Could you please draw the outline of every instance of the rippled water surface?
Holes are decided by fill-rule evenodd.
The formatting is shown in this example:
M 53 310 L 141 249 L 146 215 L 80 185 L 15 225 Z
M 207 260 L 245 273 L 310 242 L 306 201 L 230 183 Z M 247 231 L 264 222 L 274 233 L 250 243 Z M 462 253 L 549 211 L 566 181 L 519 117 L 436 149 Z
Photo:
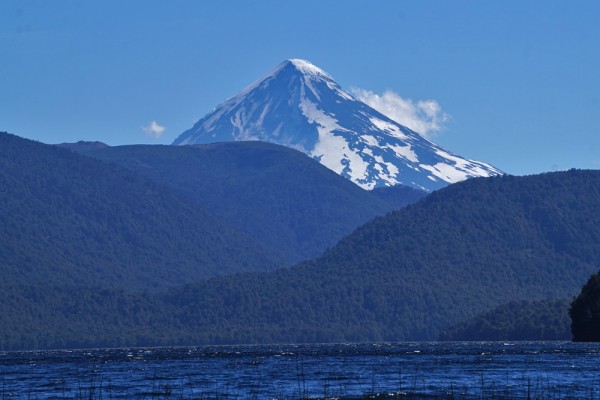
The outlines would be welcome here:
M 215 346 L 180 348 L 101 349 L 65 351 L 13 352 L 0 353 L 0 399 L 16 398 L 31 399 L 225 399 L 366 398 L 370 396 L 412 398 L 600 398 L 600 345 L 568 343 L 487 343 L 419 343 L 247 346 Z

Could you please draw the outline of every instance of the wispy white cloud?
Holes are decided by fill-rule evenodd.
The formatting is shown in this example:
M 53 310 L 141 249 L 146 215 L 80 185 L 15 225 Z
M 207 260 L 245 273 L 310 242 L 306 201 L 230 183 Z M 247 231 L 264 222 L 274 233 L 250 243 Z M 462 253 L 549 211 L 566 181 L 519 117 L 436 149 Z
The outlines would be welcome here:
M 415 101 L 401 97 L 400 95 L 388 89 L 381 95 L 368 90 L 357 88 L 352 88 L 351 93 L 359 100 L 365 103 L 395 121 L 415 131 L 428 138 L 430 138 L 444 129 L 451 116 L 443 111 L 441 107 L 437 101 L 432 99 Z
M 141 128 L 144 132 L 147 135 L 156 138 L 160 138 L 166 129 L 164 126 L 162 126 L 157 122 L 153 120 L 146 126 L 142 126 Z

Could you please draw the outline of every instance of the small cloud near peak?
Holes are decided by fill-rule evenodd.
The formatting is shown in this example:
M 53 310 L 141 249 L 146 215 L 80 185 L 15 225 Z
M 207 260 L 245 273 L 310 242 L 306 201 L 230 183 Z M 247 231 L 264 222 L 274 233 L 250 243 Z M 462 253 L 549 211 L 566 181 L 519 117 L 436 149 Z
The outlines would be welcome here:
M 152 120 L 147 126 L 142 126 L 141 129 L 143 130 L 146 135 L 156 138 L 160 138 L 166 129 L 165 127 L 161 125 L 156 121 Z
M 437 101 L 432 99 L 415 101 L 401 97 L 400 95 L 388 89 L 381 95 L 368 90 L 357 88 L 352 88 L 351 93 L 358 99 L 393 120 L 405 126 L 429 139 L 436 134 L 440 132 L 445 128 L 445 124 L 450 120 L 451 116 L 443 111 L 440 105 Z

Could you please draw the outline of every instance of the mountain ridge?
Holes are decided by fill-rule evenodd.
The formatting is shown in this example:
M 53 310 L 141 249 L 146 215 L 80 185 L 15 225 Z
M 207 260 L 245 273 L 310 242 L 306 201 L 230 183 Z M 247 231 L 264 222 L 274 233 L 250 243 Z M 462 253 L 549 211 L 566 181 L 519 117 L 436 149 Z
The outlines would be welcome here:
M 271 143 L 255 141 L 251 142 L 222 142 L 203 145 L 177 146 L 137 145 L 107 147 L 99 149 L 89 148 L 88 144 L 70 145 L 73 150 L 79 149 L 83 154 L 119 165 L 169 187 L 186 196 L 242 232 L 261 242 L 263 246 L 291 264 L 317 256 L 362 224 L 373 218 L 404 206 L 422 197 L 426 193 L 407 187 L 396 187 L 366 191 L 339 176 L 299 151 Z
M 275 268 L 283 264 L 282 260 L 262 248 L 260 244 L 176 193 L 166 190 L 163 186 L 120 167 L 54 146 L 32 141 L 5 133 L 0 133 L 0 245 L 0 271 L 3 277 L 1 285 L 40 284 L 122 287 L 139 290 L 154 290 L 211 277 L 224 273 Z

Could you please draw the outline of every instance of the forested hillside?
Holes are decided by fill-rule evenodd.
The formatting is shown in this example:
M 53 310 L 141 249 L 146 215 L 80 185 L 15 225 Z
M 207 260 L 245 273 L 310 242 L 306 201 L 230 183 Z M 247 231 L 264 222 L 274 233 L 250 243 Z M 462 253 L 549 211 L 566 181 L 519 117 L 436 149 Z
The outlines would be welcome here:
M 33 337 L 38 346 L 53 347 L 64 342 L 64 332 L 69 331 L 69 340 L 79 346 L 93 346 L 97 343 L 170 344 L 365 341 L 433 340 L 452 326 L 499 307 L 494 313 L 504 312 L 502 306 L 514 301 L 535 302 L 550 298 L 572 298 L 600 263 L 600 171 L 571 171 L 525 177 L 504 177 L 470 180 L 438 191 L 417 203 L 366 224 L 317 259 L 273 272 L 243 273 L 171 288 L 164 292 L 145 295 L 96 291 L 90 294 L 74 291 L 63 300 L 48 287 L 35 295 L 22 295 L 16 307 L 26 307 L 21 311 L 3 311 L 3 348 L 31 347 L 33 342 L 14 342 L 20 337 Z M 91 331 L 72 315 L 96 315 L 100 329 Z M 70 304 L 79 296 L 83 296 L 75 308 Z M 44 312 L 48 304 L 54 304 L 52 312 Z M 22 323 L 26 314 L 33 322 Z M 23 329 L 23 335 L 13 335 Z
M 597 272 L 589 277 L 588 281 L 583 286 L 577 296 L 573 301 L 568 312 L 571 318 L 571 329 L 574 341 L 583 342 L 600 342 L 600 272 Z
M 406 187 L 383 189 L 372 192 L 364 190 L 298 151 L 274 144 L 255 142 L 234 142 L 189 146 L 159 146 L 141 145 L 106 147 L 83 142 L 64 146 L 97 158 L 115 163 L 167 186 L 183 194 L 212 213 L 228 221 L 231 225 L 253 237 L 272 252 L 287 260 L 289 264 L 321 255 L 329 247 L 359 226 L 375 217 L 414 202 L 426 193 Z
M 156 183 L 122 168 L 59 148 L 0 133 L 0 260 L 1 286 L 23 285 L 109 287 L 119 287 L 131 289 L 158 289 L 228 273 L 273 269 L 280 265 L 280 261 L 251 238 L 246 237 L 205 211 L 196 204 Z
M 284 341 L 309 340 L 323 341 L 344 340 L 434 340 L 444 328 L 511 301 L 570 297 L 576 294 L 600 261 L 600 171 L 573 171 L 523 177 L 503 177 L 469 180 L 435 192 L 421 201 L 364 225 L 319 258 L 287 270 L 238 278 L 222 278 L 176 290 L 171 295 L 172 300 L 187 308 L 199 332 L 226 326 L 226 332 L 238 331 L 242 342 L 268 336 L 270 340 Z M 205 313 L 208 304 L 224 304 Z
M 550 340 L 571 340 L 571 336 L 569 312 L 570 299 L 562 299 L 560 300 L 516 301 L 505 304 L 450 327 L 442 332 L 439 338 L 443 340 L 454 341 L 510 341 L 535 340 L 539 341 Z

